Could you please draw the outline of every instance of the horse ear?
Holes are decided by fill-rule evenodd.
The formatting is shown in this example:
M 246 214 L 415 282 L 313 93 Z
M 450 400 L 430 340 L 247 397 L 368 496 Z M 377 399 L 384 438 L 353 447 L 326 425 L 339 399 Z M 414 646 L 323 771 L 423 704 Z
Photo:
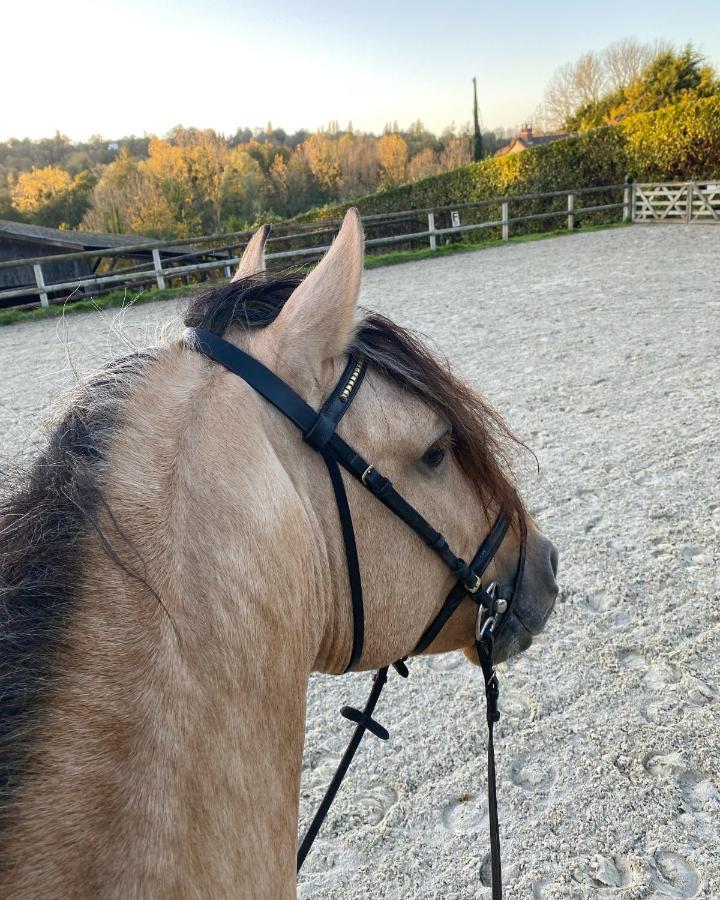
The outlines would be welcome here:
M 273 323 L 266 329 L 267 337 L 275 343 L 277 352 L 286 362 L 317 366 L 344 352 L 352 340 L 363 266 L 364 240 L 361 218 L 357 209 L 351 207 L 346 214 L 341 228 L 331 247 L 316 267 L 294 291 Z
M 235 282 L 252 275 L 265 271 L 265 262 L 264 253 L 265 243 L 270 230 L 270 225 L 263 225 L 255 233 L 246 246 L 244 250 L 237 269 L 230 282 Z

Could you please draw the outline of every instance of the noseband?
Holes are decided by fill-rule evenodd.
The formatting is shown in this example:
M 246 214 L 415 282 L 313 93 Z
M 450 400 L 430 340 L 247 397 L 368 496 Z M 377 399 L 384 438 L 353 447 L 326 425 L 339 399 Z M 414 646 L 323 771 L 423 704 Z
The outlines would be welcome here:
M 340 379 L 318 413 L 312 409 L 294 390 L 260 362 L 235 346 L 207 330 L 188 328 L 183 335 L 185 343 L 240 377 L 298 427 L 305 441 L 322 456 L 329 473 L 339 515 L 349 579 L 353 626 L 352 648 L 345 672 L 353 669 L 361 659 L 364 645 L 364 611 L 361 575 L 351 514 L 340 466 L 422 538 L 450 570 L 457 582 L 409 655 L 419 654 L 429 647 L 462 601 L 467 597 L 478 605 L 475 645 L 485 680 L 488 729 L 488 786 L 490 815 L 493 900 L 502 897 L 493 746 L 493 724 L 499 717 L 497 706 L 498 684 L 493 661 L 494 637 L 505 623 L 523 575 L 526 537 L 525 521 L 520 517 L 521 542 L 518 562 L 512 585 L 501 588 L 496 582 L 482 588 L 482 576 L 497 553 L 510 526 L 510 519 L 502 510 L 469 564 L 451 551 L 445 538 L 393 487 L 392 483 L 339 436 L 336 428 L 357 394 L 365 376 L 367 365 L 363 357 L 352 355 Z M 343 706 L 342 715 L 356 723 L 357 727 L 333 780 L 299 849 L 297 866 L 299 870 L 327 813 L 366 729 L 382 739 L 389 738 L 388 732 L 371 717 L 387 676 L 388 666 L 376 672 L 371 693 L 363 711 Z M 404 657 L 393 665 L 401 676 L 408 677 Z

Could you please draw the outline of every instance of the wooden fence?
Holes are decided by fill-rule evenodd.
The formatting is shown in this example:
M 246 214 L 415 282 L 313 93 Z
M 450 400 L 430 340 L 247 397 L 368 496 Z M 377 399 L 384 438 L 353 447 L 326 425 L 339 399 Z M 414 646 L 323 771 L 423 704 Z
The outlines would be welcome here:
M 32 267 L 35 282 L 7 290 L 0 290 L 0 305 L 45 306 L 123 288 L 139 289 L 149 285 L 162 289 L 173 283 L 203 280 L 215 272 L 215 277 L 230 277 L 250 236 L 251 232 L 232 232 L 171 241 L 149 241 L 145 244 L 5 261 L 0 262 L 0 271 L 12 267 Z M 587 188 L 497 198 L 470 203 L 363 217 L 367 249 L 370 253 L 389 248 L 412 249 L 424 246 L 434 250 L 442 243 L 498 237 L 508 241 L 511 235 L 556 228 L 564 222 L 570 231 L 582 223 L 607 222 L 620 215 L 624 221 L 632 221 L 635 199 L 632 183 Z M 274 228 L 268 240 L 266 257 L 270 265 L 287 266 L 313 262 L 326 251 L 340 224 L 340 220 L 305 223 L 285 223 Z M 42 266 L 59 260 L 85 259 L 92 260 L 94 275 L 73 281 L 47 283 Z M 152 251 L 152 267 L 145 263 L 113 270 L 123 254 L 141 249 Z M 188 253 L 161 260 L 160 249 L 181 246 L 189 247 Z
M 720 223 L 720 182 L 709 182 L 639 183 L 634 185 L 632 201 L 632 221 L 637 223 L 672 222 L 688 224 L 697 223 Z

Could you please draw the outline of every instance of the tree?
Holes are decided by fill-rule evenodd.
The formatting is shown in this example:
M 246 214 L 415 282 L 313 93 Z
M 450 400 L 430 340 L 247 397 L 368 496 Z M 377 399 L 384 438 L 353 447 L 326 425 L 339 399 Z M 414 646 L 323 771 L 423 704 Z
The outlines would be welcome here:
M 438 174 L 441 170 L 440 164 L 436 152 L 430 147 L 426 147 L 411 158 L 408 167 L 408 181 L 414 181 Z
M 690 44 L 680 53 L 663 41 L 643 44 L 631 37 L 612 44 L 599 54 L 586 53 L 575 62 L 564 65 L 556 71 L 546 91 L 541 115 L 537 116 L 546 126 L 580 132 L 607 124 L 614 124 L 624 117 L 635 112 L 650 111 L 675 102 L 688 93 L 701 97 L 711 96 L 719 91 L 716 73 Z
M 446 128 L 441 137 L 443 147 L 439 158 L 440 170 L 444 172 L 453 170 L 468 164 L 472 158 L 472 141 L 470 135 L 466 133 L 456 134 L 454 128 Z
M 666 42 L 658 41 L 650 43 L 642 43 L 634 38 L 624 38 L 609 45 L 602 54 L 609 90 L 615 92 L 622 90 L 638 78 L 643 70 L 661 53 L 673 49 Z
M 567 63 L 556 70 L 546 91 L 544 102 L 545 117 L 552 128 L 560 128 L 580 107 L 597 102 L 602 95 L 607 83 L 607 78 L 601 57 L 591 50 L 573 63 Z
M 135 230 L 160 238 L 185 237 L 201 231 L 201 223 L 194 210 L 193 195 L 188 164 L 183 148 L 167 140 L 151 138 L 148 159 L 140 162 L 139 168 L 144 181 L 142 194 L 138 198 L 138 207 L 135 218 Z
M 266 195 L 266 184 L 260 164 L 244 150 L 237 148 L 231 152 L 224 169 L 220 191 L 220 206 L 219 225 L 230 230 L 236 230 L 256 221 L 265 205 Z M 281 156 L 275 158 L 283 160 Z
M 677 52 L 671 50 L 662 52 L 654 58 L 628 86 L 625 92 L 625 100 L 618 109 L 619 115 L 651 111 L 677 102 L 685 95 L 693 95 L 700 98 L 711 96 L 720 92 L 720 86 L 715 71 L 692 45 L 688 44 L 683 51 Z
M 317 183 L 333 196 L 337 194 L 341 181 L 341 169 L 339 157 L 337 140 L 323 132 L 315 132 L 303 143 L 303 151 L 309 163 L 312 174 Z
M 376 146 L 376 139 L 371 136 L 357 133 L 352 135 L 346 133 L 338 139 L 338 151 L 341 173 L 340 199 L 348 199 L 376 191 L 379 181 L 379 167 Z
M 485 155 L 481 130 L 480 125 L 478 107 L 476 78 L 473 76 L 473 123 L 474 127 L 473 142 L 473 161 L 477 162 L 483 159 Z
M 39 169 L 33 168 L 31 172 L 24 172 L 20 174 L 12 192 L 13 204 L 20 213 L 31 216 L 50 204 L 55 203 L 70 191 L 72 186 L 72 178 L 67 172 L 53 165 L 49 165 Z
M 68 172 L 54 165 L 49 165 L 39 169 L 33 169 L 29 172 L 21 172 L 10 192 L 14 208 L 28 221 L 45 224 L 54 227 L 72 228 L 79 224 L 89 204 L 89 195 L 95 183 L 95 177 L 89 172 L 85 171 L 72 178 Z
M 144 192 L 144 180 L 139 168 L 138 160 L 132 157 L 125 148 L 121 148 L 116 160 L 105 167 L 92 193 L 89 208 L 82 222 L 82 226 L 89 230 L 116 233 L 125 233 L 135 230 L 137 212 L 141 197 Z
M 406 180 L 408 157 L 408 146 L 404 139 L 398 134 L 384 134 L 377 142 L 377 152 L 382 175 L 382 184 L 387 185 L 397 185 Z

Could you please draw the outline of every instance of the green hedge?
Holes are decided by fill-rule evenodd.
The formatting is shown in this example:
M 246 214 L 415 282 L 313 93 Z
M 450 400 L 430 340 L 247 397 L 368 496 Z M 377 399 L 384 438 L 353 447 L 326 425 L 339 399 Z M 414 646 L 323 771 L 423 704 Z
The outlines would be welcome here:
M 352 202 L 312 211 L 298 217 L 299 222 L 339 218 L 350 205 L 356 206 L 366 215 L 443 206 L 499 197 L 620 183 L 628 173 L 637 180 L 652 179 L 687 180 L 717 177 L 720 172 L 720 97 L 697 99 L 691 97 L 678 104 L 647 113 L 633 115 L 620 123 L 520 153 L 470 164 L 454 171 L 360 198 Z M 524 203 L 519 214 L 554 208 L 549 202 L 538 202 L 535 209 Z M 526 230 L 547 230 L 553 223 L 540 221 L 527 226 Z M 587 204 L 617 201 L 598 194 Z M 603 218 L 598 212 L 591 220 L 597 222 Z M 605 218 L 616 220 L 612 212 Z M 490 218 L 497 212 L 489 209 Z
M 652 112 L 629 117 L 619 125 L 624 137 L 630 173 L 638 180 L 692 180 L 715 179 L 720 173 L 720 97 L 700 99 L 690 95 L 681 102 Z

